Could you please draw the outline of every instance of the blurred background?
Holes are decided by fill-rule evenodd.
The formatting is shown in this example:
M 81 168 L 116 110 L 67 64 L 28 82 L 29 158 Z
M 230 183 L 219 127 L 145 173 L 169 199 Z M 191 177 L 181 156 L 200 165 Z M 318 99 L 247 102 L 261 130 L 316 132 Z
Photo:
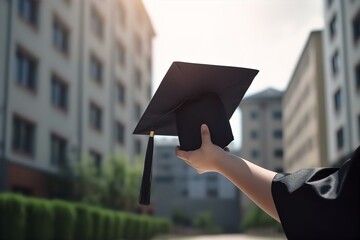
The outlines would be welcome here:
M 235 141 L 229 145 L 232 153 L 276 172 L 293 172 L 301 168 L 337 166 L 342 164 L 360 144 L 360 0 L 186 0 L 0 0 L 0 192 L 0 231 L 16 225 L 14 236 L 23 228 L 24 233 L 17 238 L 1 235 L 2 239 L 24 239 L 25 235 L 34 234 L 22 218 L 38 217 L 28 202 L 32 199 L 51 204 L 53 210 L 48 219 L 38 221 L 40 227 L 45 221 L 52 224 L 53 231 L 45 234 L 49 239 L 55 239 L 55 232 L 70 232 L 68 239 L 88 239 L 84 236 L 97 234 L 100 239 L 146 239 L 165 234 L 176 235 L 189 235 L 246 232 L 269 235 L 281 235 L 281 227 L 260 210 L 225 178 L 215 173 L 198 174 L 175 156 L 176 137 L 155 137 L 152 194 L 150 207 L 137 204 L 144 158 L 148 137 L 132 135 L 133 130 L 172 62 L 180 61 L 254 68 L 260 71 L 231 120 Z M 70 230 L 56 230 L 62 212 L 67 210 Z M 87 225 L 79 225 L 83 208 L 90 209 L 92 222 Z M 106 214 L 126 214 L 116 222 L 101 211 L 106 210 Z M 59 198 L 66 209 L 60 211 L 54 200 Z M 17 202 L 14 212 L 9 210 L 9 202 Z M 91 233 L 81 233 L 78 229 L 96 229 Z

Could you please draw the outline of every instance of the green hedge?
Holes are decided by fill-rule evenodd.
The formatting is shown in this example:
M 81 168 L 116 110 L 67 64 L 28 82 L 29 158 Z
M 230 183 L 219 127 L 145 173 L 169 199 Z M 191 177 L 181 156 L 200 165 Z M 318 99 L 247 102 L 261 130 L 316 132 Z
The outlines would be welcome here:
M 9 193 L 4 193 L 0 195 L 0 240 L 74 240 L 78 239 L 87 240 L 140 239 L 149 239 L 158 234 L 169 233 L 171 226 L 171 222 L 166 219 L 115 211 L 108 210 L 96 207 L 57 200 L 48 200 L 31 198 Z

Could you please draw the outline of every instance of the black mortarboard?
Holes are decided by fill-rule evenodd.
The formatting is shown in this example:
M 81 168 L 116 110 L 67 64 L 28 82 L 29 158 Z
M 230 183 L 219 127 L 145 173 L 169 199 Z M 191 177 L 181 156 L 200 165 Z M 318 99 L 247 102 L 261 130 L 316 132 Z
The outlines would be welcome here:
M 133 133 L 137 134 L 150 135 L 145 159 L 143 176 L 140 193 L 140 204 L 148 205 L 150 201 L 150 190 L 153 146 L 153 138 L 154 134 L 159 135 L 178 136 L 181 149 L 186 151 L 198 149 L 201 145 L 201 141 L 200 128 L 201 124 L 207 124 L 211 134 L 211 139 L 213 143 L 223 148 L 229 144 L 233 139 L 232 133 L 229 120 L 236 109 L 258 71 L 253 69 L 224 66 L 209 65 L 180 62 L 174 62 L 169 69 L 135 129 Z

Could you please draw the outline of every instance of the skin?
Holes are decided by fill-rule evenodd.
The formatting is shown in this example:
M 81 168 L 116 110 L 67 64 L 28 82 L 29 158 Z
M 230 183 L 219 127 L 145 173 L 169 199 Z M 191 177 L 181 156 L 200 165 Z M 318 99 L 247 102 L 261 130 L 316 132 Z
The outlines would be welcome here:
M 204 123 L 201 127 L 202 146 L 198 149 L 193 151 L 182 151 L 177 146 L 176 153 L 177 157 L 178 157 L 194 168 L 200 174 L 207 172 L 216 172 L 226 177 L 251 199 L 255 203 L 268 214 L 277 221 L 280 222 L 279 218 L 273 199 L 271 191 L 271 184 L 276 172 L 270 171 L 239 157 L 233 155 L 228 152 L 228 149 L 222 149 L 211 142 L 210 133 L 208 128 Z

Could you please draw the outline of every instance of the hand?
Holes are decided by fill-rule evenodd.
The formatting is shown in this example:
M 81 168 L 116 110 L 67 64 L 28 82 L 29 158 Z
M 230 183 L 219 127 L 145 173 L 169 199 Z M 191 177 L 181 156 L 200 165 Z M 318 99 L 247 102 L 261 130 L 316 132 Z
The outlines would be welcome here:
M 224 151 L 228 151 L 228 148 L 222 149 L 218 146 L 213 144 L 211 140 L 210 133 L 207 125 L 203 124 L 201 126 L 201 132 L 202 144 L 200 148 L 196 150 L 192 151 L 181 151 L 178 146 L 176 149 L 176 156 L 180 158 L 195 169 L 196 169 L 198 173 L 213 172 L 218 172 L 218 165 L 227 153 Z

